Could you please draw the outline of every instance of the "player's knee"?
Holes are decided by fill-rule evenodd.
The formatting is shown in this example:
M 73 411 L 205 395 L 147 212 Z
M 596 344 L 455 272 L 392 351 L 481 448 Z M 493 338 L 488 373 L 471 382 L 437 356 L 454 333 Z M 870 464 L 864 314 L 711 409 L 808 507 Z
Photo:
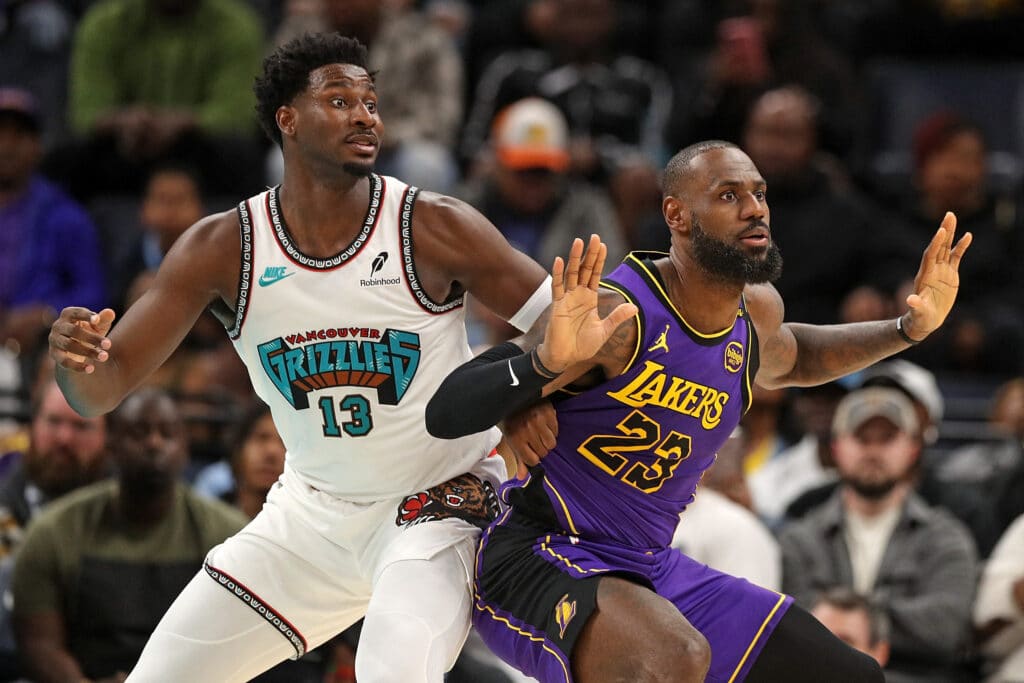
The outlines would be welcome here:
M 401 680 L 405 683 L 440 683 L 443 679 L 446 662 L 455 656 L 438 651 L 439 644 L 428 626 L 415 616 L 390 614 L 386 615 L 375 615 L 373 622 L 368 617 L 361 632 L 355 663 L 356 679 L 362 683 L 382 683 Z
M 674 633 L 669 645 L 668 652 L 673 654 L 666 661 L 667 669 L 658 680 L 684 683 L 704 681 L 711 664 L 711 652 L 710 645 L 702 634 L 693 628 Z
M 700 683 L 704 681 L 710 666 L 711 658 L 710 646 L 702 634 L 693 629 L 682 631 L 675 631 L 661 639 L 655 652 L 638 652 L 632 662 L 627 663 L 624 669 L 629 673 L 621 680 L 636 683 Z

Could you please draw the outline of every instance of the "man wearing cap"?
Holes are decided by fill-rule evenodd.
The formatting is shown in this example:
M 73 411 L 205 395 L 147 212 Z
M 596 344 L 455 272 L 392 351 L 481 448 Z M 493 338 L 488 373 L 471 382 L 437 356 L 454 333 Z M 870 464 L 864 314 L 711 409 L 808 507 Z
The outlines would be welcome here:
M 591 233 L 598 233 L 608 248 L 608 262 L 618 263 L 627 251 L 612 205 L 606 193 L 582 181 L 571 180 L 568 174 L 570 163 L 568 126 L 564 116 L 555 105 L 541 98 L 526 98 L 509 105 L 496 118 L 491 131 L 492 168 L 478 181 L 468 185 L 459 192 L 460 197 L 486 214 L 513 245 L 542 264 L 549 265 L 575 237 L 587 238 Z
M 874 386 L 853 391 L 838 404 L 833 423 L 833 454 L 842 484 L 825 503 L 783 528 L 779 535 L 783 553 L 783 589 L 809 608 L 820 592 L 841 584 L 878 600 L 886 609 L 892 624 L 891 657 L 886 670 L 886 681 L 899 683 L 957 681 L 959 656 L 967 638 L 977 570 L 976 550 L 967 528 L 945 511 L 929 507 L 913 490 L 913 474 L 920 451 L 918 418 L 910 401 L 897 389 Z
M 1024 355 L 1016 351 L 1024 341 L 1024 315 L 1016 302 L 1005 297 L 1006 291 L 1019 291 L 1024 281 L 1024 271 L 1021 267 L 1024 244 L 1020 237 L 1024 228 L 1024 213 L 1016 183 L 1004 181 L 1002 189 L 996 185 L 996 168 L 992 165 L 993 151 L 981 127 L 953 110 L 935 111 L 919 123 L 913 134 L 913 191 L 899 207 L 904 223 L 894 225 L 889 239 L 902 240 L 909 247 L 926 234 L 935 217 L 948 210 L 956 213 L 959 224 L 975 236 L 972 261 L 962 273 L 965 285 L 959 292 L 959 307 L 929 346 L 912 349 L 907 357 L 930 368 L 1010 377 L 1024 370 Z
M 60 309 L 74 301 L 88 302 L 89 306 L 103 307 L 105 301 L 100 251 L 93 223 L 82 207 L 37 172 L 42 154 L 40 113 L 33 97 L 26 90 L 0 87 L 0 346 L 14 352 L 32 353 Z

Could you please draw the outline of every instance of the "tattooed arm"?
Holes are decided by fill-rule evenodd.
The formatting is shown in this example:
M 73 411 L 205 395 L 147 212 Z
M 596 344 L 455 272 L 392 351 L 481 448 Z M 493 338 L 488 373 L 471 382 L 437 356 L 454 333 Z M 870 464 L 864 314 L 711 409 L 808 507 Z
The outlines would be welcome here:
M 953 246 L 956 221 L 952 213 L 948 213 L 924 253 L 915 281 L 915 292 L 907 297 L 908 310 L 896 320 L 877 321 L 839 325 L 821 326 L 783 322 L 784 307 L 780 295 L 771 285 L 748 286 L 745 292 L 748 308 L 759 336 L 761 362 L 756 382 L 766 388 L 821 384 L 866 367 L 923 340 L 943 323 L 954 303 L 959 285 L 958 266 L 971 241 L 971 234 L 967 233 Z
M 827 382 L 871 365 L 911 346 L 898 335 L 894 320 L 877 321 L 838 325 L 814 325 L 782 322 L 783 305 L 780 295 L 771 285 L 761 285 L 746 288 L 747 306 L 757 330 L 760 343 L 760 366 L 756 380 L 759 385 L 769 389 L 790 386 L 811 386 Z

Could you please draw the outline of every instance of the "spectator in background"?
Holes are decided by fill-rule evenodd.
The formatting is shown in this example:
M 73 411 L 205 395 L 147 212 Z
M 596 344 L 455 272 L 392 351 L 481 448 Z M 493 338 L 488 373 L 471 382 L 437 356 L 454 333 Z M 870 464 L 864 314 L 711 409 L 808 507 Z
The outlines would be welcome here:
M 975 540 L 981 557 L 987 557 L 1004 531 L 1017 516 L 1024 513 L 1024 492 L 1017 480 L 1024 470 L 1024 378 L 1016 378 L 1001 385 L 995 393 L 990 407 L 987 424 L 990 437 L 961 447 L 926 461 L 920 486 L 921 495 L 933 505 L 940 505 L 949 510 L 968 526 Z
M 119 250 L 120 254 L 112 265 L 108 280 L 114 300 L 126 305 L 130 286 L 140 273 L 147 270 L 156 271 L 168 250 L 183 233 L 206 214 L 203 178 L 198 168 L 181 163 L 165 162 L 157 165 L 149 176 L 144 189 L 138 215 L 142 231 L 128 248 Z
M 421 12 L 401 3 L 378 0 L 291 0 L 287 5 L 286 16 L 274 39 L 275 45 L 282 45 L 305 32 L 338 32 L 346 36 L 358 38 L 369 50 L 370 70 L 387 75 L 376 84 L 381 111 L 387 122 L 377 163 L 377 173 L 400 177 L 411 185 L 443 193 L 450 193 L 459 177 L 454 151 L 463 114 L 464 68 L 460 53 L 451 36 Z
M 945 412 L 945 400 L 934 374 L 929 370 L 902 358 L 895 358 L 881 362 L 867 368 L 861 373 L 860 380 L 861 386 L 880 386 L 898 389 L 912 402 L 918 422 L 918 431 L 916 437 L 924 448 L 938 441 L 939 427 Z
M 17 465 L 0 486 L 0 556 L 7 556 L 15 550 L 21 539 L 23 530 L 45 505 L 60 496 L 108 475 L 105 417 L 82 418 L 68 404 L 53 378 L 42 384 L 34 401 L 29 446 Z
M 932 453 L 929 447 L 938 440 L 938 429 L 944 413 L 944 398 L 933 373 L 920 366 L 900 358 L 891 358 L 868 367 L 851 378 L 860 387 L 880 386 L 897 389 L 912 403 L 917 419 L 917 427 L 914 435 L 922 454 L 916 459 L 912 473 L 913 482 L 917 483 L 922 471 L 927 471 L 931 466 Z M 800 517 L 829 498 L 839 483 L 833 479 L 806 490 L 790 503 L 786 510 L 786 516 L 790 518 Z
M 947 512 L 929 506 L 913 492 L 913 473 L 920 450 L 917 418 L 911 402 L 898 390 L 885 387 L 867 387 L 852 392 L 839 403 L 833 423 L 835 461 L 842 483 L 837 491 L 822 505 L 782 528 L 779 537 L 783 555 L 783 589 L 809 608 L 819 592 L 834 586 L 847 586 L 864 595 L 871 595 L 886 611 L 892 623 L 891 656 L 885 672 L 889 683 L 938 683 L 959 681 L 961 657 L 966 646 L 977 571 L 976 549 L 967 529 Z
M 567 118 L 570 135 L 570 171 L 606 185 L 613 198 L 623 232 L 630 241 L 648 215 L 655 213 L 660 223 L 660 194 L 657 170 L 667 157 L 664 133 L 671 102 L 671 87 L 660 67 L 633 56 L 616 55 L 613 38 L 619 10 L 614 0 L 552 0 L 548 7 L 549 17 L 545 22 L 543 50 L 512 50 L 494 58 L 477 83 L 462 142 L 463 159 L 471 161 L 484 146 L 495 115 L 508 105 L 526 97 L 540 97 L 556 104 Z
M 261 20 L 243 0 L 100 0 L 91 6 L 76 28 L 69 81 L 69 123 L 80 141 L 51 158 L 53 171 L 68 183 L 76 197 L 91 198 L 99 194 L 139 194 L 153 164 L 166 159 L 184 160 L 209 171 L 210 193 L 245 195 L 263 183 L 259 160 L 262 148 L 258 141 L 253 93 L 237 84 L 249 82 L 258 71 L 265 44 Z
M 38 173 L 42 152 L 40 134 L 41 118 L 36 102 L 26 90 L 0 87 L 0 346 L 32 358 L 45 337 L 45 331 L 60 309 L 74 301 L 87 300 L 101 307 L 106 303 L 100 252 L 94 225 L 83 208 Z
M 819 115 L 821 146 L 845 160 L 857 151 L 864 126 L 864 101 L 861 85 L 853 64 L 824 40 L 815 24 L 812 4 L 801 0 L 744 0 L 732 4 L 740 7 L 741 15 L 724 17 L 714 30 L 716 42 L 695 86 L 679 88 L 695 94 L 686 100 L 678 99 L 668 134 L 672 147 L 683 146 L 693 139 L 718 138 L 734 141 L 741 141 L 744 124 L 755 99 L 768 89 L 786 85 L 798 85 L 814 95 L 821 104 Z
M 495 119 L 490 138 L 493 160 L 489 173 L 470 182 L 459 193 L 460 198 L 477 208 L 494 223 L 510 243 L 542 264 L 550 264 L 575 237 L 585 238 L 592 233 L 598 233 L 608 248 L 608 263 L 618 263 L 625 255 L 627 247 L 620 233 L 613 207 L 603 191 L 571 176 L 568 131 L 564 116 L 555 105 L 540 98 L 527 98 L 507 106 Z
M 1024 284 L 1024 210 L 1018 197 L 997 194 L 988 186 L 989 174 L 986 140 L 980 128 L 952 111 L 941 111 L 922 121 L 914 133 L 914 191 L 903 206 L 907 244 L 917 244 L 937 216 L 948 210 L 957 214 L 958 227 L 974 234 L 972 259 L 963 272 L 962 303 L 933 345 L 909 350 L 907 357 L 934 370 L 985 373 L 1010 377 L 1024 370 L 1024 354 L 1018 352 L 1024 342 L 1024 311 L 1019 302 L 1006 293 L 1019 291 Z M 901 302 L 904 291 L 896 295 Z
M 787 303 L 786 318 L 793 321 L 823 324 L 881 319 L 897 313 L 889 302 L 905 275 L 903 264 L 915 258 L 914 249 L 895 249 L 879 214 L 863 197 L 855 194 L 838 160 L 819 149 L 820 102 L 800 86 L 788 86 L 768 91 L 754 101 L 743 131 L 744 147 L 767 181 L 774 225 L 773 237 L 787 256 L 783 275 L 775 284 Z M 828 250 L 821 249 L 822 238 L 828 239 Z
M 786 389 L 767 389 L 755 384 L 751 389 L 752 397 L 751 404 L 743 415 L 740 424 L 743 429 L 743 470 L 747 478 L 752 477 L 768 463 L 791 445 L 795 441 L 790 418 L 790 398 Z
M 987 662 L 987 672 L 986 683 L 1015 683 L 1024 680 L 1024 515 L 1014 521 L 1000 539 L 985 566 L 979 585 L 977 600 L 974 606 L 974 623 L 977 628 L 981 651 Z M 1024 494 L 1018 489 L 1018 495 Z
M 233 447 L 230 463 L 223 461 L 212 464 L 202 470 L 197 478 L 197 488 L 200 481 L 217 482 L 217 487 L 227 487 L 219 494 L 222 500 L 237 507 L 250 518 L 254 518 L 261 509 L 268 493 L 283 471 L 285 459 L 285 447 L 274 423 L 269 406 L 257 400 L 245 411 L 231 431 L 231 435 L 227 440 Z
M 14 554 L 20 546 L 27 526 L 52 500 L 97 480 L 107 475 L 106 417 L 82 418 L 69 406 L 52 377 L 39 386 L 34 397 L 27 450 L 10 456 L 15 462 L 12 470 L 0 485 L 0 608 L 0 680 L 12 680 L 22 673 L 10 621 L 8 590 L 14 565 Z
M 801 387 L 793 392 L 790 400 L 793 417 L 802 435 L 799 441 L 783 450 L 747 478 L 755 512 L 773 529 L 781 523 L 789 505 L 806 492 L 834 482 L 836 478 L 831 452 L 832 422 L 835 410 L 839 402 L 848 392 L 841 383 L 833 381 L 816 387 Z
M 749 495 L 745 497 L 747 505 L 737 502 L 735 497 L 742 488 L 742 437 L 738 429 L 720 449 L 713 465 L 705 474 L 692 503 L 688 505 L 675 532 L 671 545 L 690 557 L 713 568 L 745 579 L 770 590 L 781 591 L 781 553 L 775 538 L 749 508 Z
M 128 397 L 111 418 L 109 443 L 117 469 L 116 479 L 89 486 L 53 505 L 33 522 L 17 557 L 12 586 L 16 637 L 30 677 L 36 681 L 122 680 L 135 662 L 147 638 L 172 600 L 199 568 L 207 551 L 244 526 L 245 516 L 224 504 L 198 497 L 179 481 L 188 457 L 182 419 L 174 402 L 163 392 L 148 387 Z
M 888 616 L 883 609 L 866 597 L 845 586 L 838 586 L 822 592 L 816 600 L 811 612 L 824 626 L 849 645 L 873 658 L 884 668 L 889 660 L 891 626 Z

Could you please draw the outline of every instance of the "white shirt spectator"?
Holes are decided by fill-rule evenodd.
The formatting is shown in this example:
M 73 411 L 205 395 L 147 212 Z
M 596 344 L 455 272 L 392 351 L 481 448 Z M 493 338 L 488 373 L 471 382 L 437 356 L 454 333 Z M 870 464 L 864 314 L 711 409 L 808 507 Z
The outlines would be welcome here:
M 755 514 L 710 488 L 702 487 L 681 516 L 681 521 L 675 532 L 672 545 L 690 557 L 717 570 L 740 577 L 768 589 L 779 591 L 781 584 L 781 558 L 779 546 L 773 536 Z
M 1024 610 L 1013 594 L 1013 585 L 1024 577 L 1024 516 L 1021 516 L 1005 531 L 986 564 L 980 581 L 978 594 L 974 609 L 974 625 L 981 627 L 995 620 L 1004 620 L 1010 623 L 984 643 L 981 649 L 984 655 L 997 663 L 997 667 L 992 676 L 986 679 L 986 683 L 1018 683 L 1024 680 Z

